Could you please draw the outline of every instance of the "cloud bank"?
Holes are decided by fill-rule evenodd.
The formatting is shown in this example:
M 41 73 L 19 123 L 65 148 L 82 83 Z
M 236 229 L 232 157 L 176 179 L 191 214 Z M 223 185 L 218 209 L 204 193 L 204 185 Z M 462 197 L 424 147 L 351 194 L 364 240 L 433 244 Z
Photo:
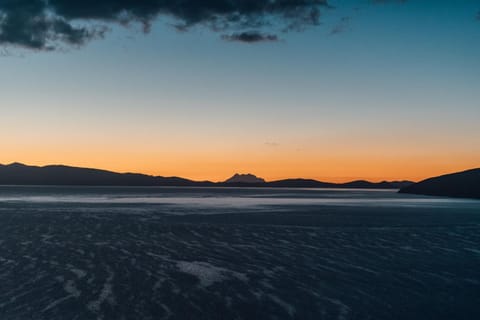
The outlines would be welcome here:
M 149 31 L 151 24 L 157 19 L 163 17 L 175 20 L 174 25 L 179 31 L 187 31 L 191 28 L 199 25 L 220 33 L 225 40 L 251 43 L 266 41 L 278 41 L 277 34 L 265 33 L 264 29 L 274 29 L 280 32 L 299 30 L 319 24 L 320 10 L 329 7 L 327 0 L 152 0 L 84 0 L 80 1 L 64 0 L 0 0 L 0 46 L 14 46 L 37 50 L 53 50 L 62 46 L 80 46 L 95 38 L 102 38 L 108 29 L 107 25 L 111 23 L 127 26 L 133 23 L 141 23 L 145 32 Z

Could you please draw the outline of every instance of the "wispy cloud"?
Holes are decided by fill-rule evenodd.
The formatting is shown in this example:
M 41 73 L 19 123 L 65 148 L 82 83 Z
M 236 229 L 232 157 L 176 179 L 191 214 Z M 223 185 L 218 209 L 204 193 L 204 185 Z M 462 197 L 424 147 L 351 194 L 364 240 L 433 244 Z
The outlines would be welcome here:
M 275 142 L 268 141 L 264 143 L 266 146 L 271 147 L 278 147 L 280 144 L 276 142 Z
M 351 17 L 345 16 L 347 17 L 342 17 L 339 22 L 335 25 L 333 27 L 330 31 L 330 35 L 334 35 L 345 32 L 346 31 L 349 29 L 349 24 L 351 20 Z

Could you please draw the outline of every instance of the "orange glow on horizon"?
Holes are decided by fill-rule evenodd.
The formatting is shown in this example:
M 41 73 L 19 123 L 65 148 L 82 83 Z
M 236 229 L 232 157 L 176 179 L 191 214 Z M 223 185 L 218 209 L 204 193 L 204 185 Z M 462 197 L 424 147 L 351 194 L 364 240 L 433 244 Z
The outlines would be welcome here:
M 61 158 L 47 152 L 39 152 L 34 157 L 27 154 L 16 153 L 15 156 L 2 157 L 0 163 L 7 164 L 14 162 L 40 166 L 55 164 L 102 169 L 118 172 L 132 172 L 160 176 L 176 176 L 199 181 L 207 180 L 214 181 L 223 181 L 236 173 L 251 173 L 270 181 L 291 178 L 299 178 L 314 179 L 326 182 L 346 182 L 356 180 L 368 180 L 374 182 L 400 180 L 406 180 L 419 181 L 429 177 L 480 167 L 479 161 L 474 156 L 451 160 L 443 159 L 436 157 L 428 158 L 412 157 L 374 158 L 362 157 L 354 158 L 332 157 L 328 158 L 314 157 L 277 157 L 273 159 L 267 156 L 246 158 L 241 157 L 217 158 L 215 156 L 195 155 L 177 157 L 143 157 L 137 154 L 117 154 L 113 153 L 108 156 L 93 152 L 83 158 L 74 153 L 63 154 Z
M 5 139 L 0 140 L 0 163 L 5 164 L 17 162 L 33 165 L 63 164 L 72 166 L 96 168 L 120 172 L 134 172 L 162 176 L 177 176 L 194 180 L 224 181 L 235 173 L 252 173 L 269 181 L 290 178 L 303 178 L 331 182 L 343 182 L 361 179 L 374 182 L 386 180 L 410 180 L 417 181 L 442 174 L 480 167 L 480 151 L 477 118 L 472 115 L 461 125 L 445 125 L 441 122 L 431 121 L 424 125 L 409 124 L 408 130 L 396 127 L 394 119 L 384 122 L 378 121 L 370 125 L 366 123 L 340 122 L 336 125 L 320 124 L 312 117 L 311 123 L 296 120 L 288 123 L 262 121 L 256 118 L 259 123 L 226 118 L 231 121 L 219 122 L 204 115 L 184 115 L 180 118 L 157 117 L 131 112 L 126 119 L 119 114 L 111 114 L 95 117 L 88 113 L 73 116 L 39 120 L 33 116 L 20 123 L 14 117 L 0 127 L 0 132 Z

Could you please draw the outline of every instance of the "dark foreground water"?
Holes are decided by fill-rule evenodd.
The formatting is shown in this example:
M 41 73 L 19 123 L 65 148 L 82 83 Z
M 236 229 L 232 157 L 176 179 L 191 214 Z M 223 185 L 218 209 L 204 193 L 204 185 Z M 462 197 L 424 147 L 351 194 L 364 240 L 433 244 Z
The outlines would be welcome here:
M 0 319 L 254 319 L 480 319 L 480 201 L 399 195 L 392 191 L 242 189 L 30 187 L 0 187 Z

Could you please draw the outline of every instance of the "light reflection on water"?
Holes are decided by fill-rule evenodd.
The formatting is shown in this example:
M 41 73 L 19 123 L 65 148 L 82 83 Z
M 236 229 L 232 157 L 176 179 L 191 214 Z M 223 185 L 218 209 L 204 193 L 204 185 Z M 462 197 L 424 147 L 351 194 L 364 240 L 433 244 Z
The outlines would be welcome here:
M 253 209 L 257 207 L 282 206 L 327 206 L 400 207 L 462 208 L 468 207 L 480 209 L 480 200 L 458 199 L 400 194 L 393 190 L 337 189 L 281 189 L 259 188 L 167 188 L 159 187 L 149 188 L 127 187 L 59 187 L 52 186 L 44 187 L 22 187 L 0 186 L 0 203 L 38 203 L 53 204 L 57 203 L 100 204 L 124 205 L 129 204 L 161 205 L 206 208 L 212 207 L 239 208 L 247 207 Z

